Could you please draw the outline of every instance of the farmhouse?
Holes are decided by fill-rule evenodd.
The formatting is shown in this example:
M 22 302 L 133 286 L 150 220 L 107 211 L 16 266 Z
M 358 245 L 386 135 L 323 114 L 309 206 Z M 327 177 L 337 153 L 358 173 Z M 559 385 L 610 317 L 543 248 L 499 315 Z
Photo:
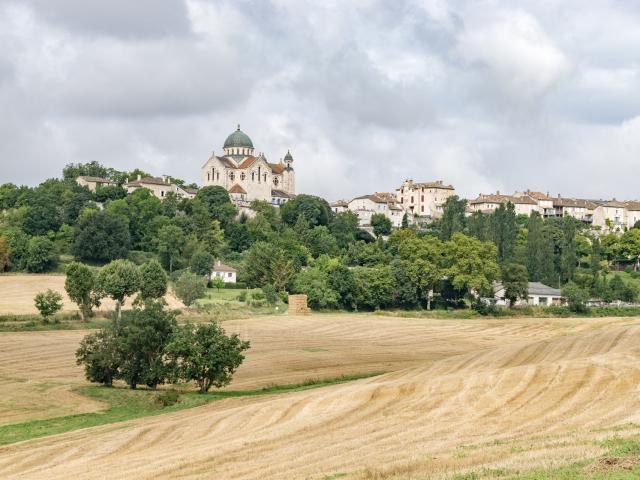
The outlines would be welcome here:
M 160 178 L 154 177 L 141 177 L 139 174 L 137 180 L 125 184 L 124 187 L 129 194 L 140 188 L 145 188 L 151 191 L 158 199 L 164 199 L 167 194 L 171 192 L 176 194 L 178 197 L 191 199 L 195 198 L 197 191 L 196 189 L 186 188 L 176 184 L 171 183 L 171 178 L 165 175 Z
M 225 283 L 236 283 L 236 277 L 237 271 L 232 267 L 226 265 L 222 263 L 218 260 L 214 265 L 212 271 L 211 277 L 212 281 L 215 277 L 222 278 Z
M 527 300 L 518 300 L 515 305 L 522 305 L 524 304 L 546 306 L 551 305 L 561 305 L 563 301 L 560 290 L 543 284 L 539 282 L 528 282 L 528 296 Z M 509 301 L 505 297 L 505 289 L 501 283 L 495 283 L 493 288 L 495 301 L 497 305 L 508 305 Z
M 87 187 L 90 191 L 95 193 L 97 189 L 103 186 L 115 186 L 116 183 L 108 179 L 103 178 L 99 177 L 89 176 L 79 176 L 76 178 L 76 182 L 78 185 Z

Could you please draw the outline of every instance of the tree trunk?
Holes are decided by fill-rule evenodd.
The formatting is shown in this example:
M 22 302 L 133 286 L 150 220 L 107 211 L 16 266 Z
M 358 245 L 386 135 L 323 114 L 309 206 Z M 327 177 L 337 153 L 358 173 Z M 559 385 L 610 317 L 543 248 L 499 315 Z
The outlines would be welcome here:
M 121 319 L 121 302 L 120 300 L 116 300 L 116 318 L 119 322 Z

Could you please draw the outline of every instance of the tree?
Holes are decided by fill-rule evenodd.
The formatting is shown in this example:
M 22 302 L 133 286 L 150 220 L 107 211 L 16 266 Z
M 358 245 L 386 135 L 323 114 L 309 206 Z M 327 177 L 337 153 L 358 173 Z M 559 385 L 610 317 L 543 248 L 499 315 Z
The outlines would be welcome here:
M 357 285 L 352 271 L 344 265 L 339 264 L 329 270 L 327 287 L 335 292 L 336 292 L 338 306 L 345 309 L 352 310 L 356 307 Z
M 221 288 L 224 288 L 225 282 L 222 277 L 216 276 L 212 279 L 212 284 L 217 290 L 219 292 Z
M 352 270 L 357 287 L 356 294 L 356 303 L 359 309 L 375 310 L 392 304 L 395 285 L 393 271 L 389 265 L 381 265 L 373 267 L 354 267 Z
M 180 379 L 186 381 L 195 381 L 201 393 L 208 392 L 211 387 L 220 388 L 229 384 L 235 371 L 242 363 L 245 357 L 242 353 L 250 347 L 250 342 L 242 341 L 237 334 L 227 335 L 224 330 L 215 322 L 207 324 L 187 324 L 178 328 L 167 346 L 167 353 L 172 362 L 174 379 Z
M 266 285 L 262 287 L 262 292 L 264 295 L 266 301 L 269 305 L 274 306 L 275 306 L 278 300 L 278 293 L 274 286 L 272 285 Z
M 308 222 L 310 226 L 328 225 L 331 219 L 332 215 L 331 209 L 326 200 L 312 195 L 301 194 L 285 203 L 280 208 L 282 220 L 287 224 L 291 226 L 295 225 L 300 215 L 303 215 Z
M 636 260 L 640 254 L 640 229 L 633 228 L 628 230 L 621 236 L 615 249 L 615 252 L 618 256 L 628 260 Z
M 582 312 L 586 310 L 586 302 L 588 299 L 588 293 L 582 288 L 576 284 L 574 282 L 570 281 L 562 287 L 561 293 L 566 299 L 570 310 L 574 312 Z
M 511 202 L 507 202 L 506 204 L 502 204 L 491 214 L 489 223 L 491 234 L 491 239 L 497 247 L 497 257 L 499 262 L 511 260 L 513 256 L 517 232 L 515 208 Z
M 278 291 L 285 291 L 289 285 L 293 277 L 295 271 L 293 261 L 284 249 L 271 243 L 261 242 L 257 242 L 248 250 L 245 260 L 245 270 L 247 281 L 251 286 L 260 287 L 269 284 L 273 285 Z
M 389 235 L 392 229 L 392 225 L 391 221 L 383 214 L 376 213 L 371 216 L 370 222 L 373 229 L 374 234 L 378 237 L 385 235 Z
M 569 216 L 563 218 L 562 226 L 563 236 L 562 248 L 560 262 L 560 268 L 562 279 L 565 282 L 573 279 L 576 268 L 577 260 L 575 245 L 576 220 Z
M 4 236 L 0 235 L 0 272 L 3 272 L 8 265 L 10 257 L 10 251 L 8 243 Z
M 505 293 L 505 297 L 509 302 L 510 309 L 511 307 L 512 309 L 516 301 L 520 298 L 527 298 L 528 294 L 528 275 L 526 267 L 522 265 L 514 263 L 507 263 L 502 266 L 501 273 L 502 283 Z
M 408 214 L 405 212 L 402 218 L 401 227 L 401 228 L 405 229 L 409 228 Z
M 117 340 L 117 347 L 119 351 L 119 366 L 118 377 L 127 382 L 131 389 L 135 389 L 138 384 L 144 384 L 154 389 L 159 385 L 164 383 L 170 372 L 170 367 L 166 359 L 166 347 L 170 340 L 176 325 L 176 312 L 165 310 L 161 302 L 151 301 L 146 301 L 143 308 L 136 306 L 118 325 Z
M 215 258 L 218 258 L 220 255 L 224 246 L 224 231 L 221 229 L 220 222 L 215 220 L 211 222 L 211 226 L 206 232 L 204 236 L 203 241 L 205 245 L 206 251 Z
M 202 277 L 208 277 L 211 275 L 212 269 L 214 262 L 214 257 L 210 253 L 203 251 L 199 251 L 194 254 L 191 259 L 190 266 L 191 271 L 196 274 Z
M 355 241 L 359 228 L 359 220 L 356 213 L 349 211 L 345 211 L 334 216 L 331 221 L 329 227 L 332 234 L 335 238 L 339 248 L 343 249 Z
M 313 309 L 334 308 L 338 305 L 339 297 L 337 293 L 329 287 L 329 277 L 327 273 L 319 268 L 315 267 L 301 271 L 297 274 L 293 282 L 292 291 L 295 293 L 306 294 L 309 307 Z
M 92 314 L 92 307 L 100 303 L 94 292 L 96 280 L 94 274 L 86 265 L 76 262 L 72 262 L 66 268 L 65 289 L 70 299 L 78 305 L 82 321 L 86 321 Z
M 443 206 L 443 214 L 440 223 L 440 236 L 441 240 L 445 241 L 450 239 L 454 233 L 463 231 L 465 226 L 465 217 L 466 199 L 460 199 L 457 195 L 453 195 L 447 198 Z
M 125 258 L 129 251 L 131 241 L 127 222 L 122 216 L 106 211 L 93 211 L 81 216 L 76 226 L 73 250 L 74 256 L 78 259 L 87 261 L 108 262 L 120 258 Z
M 541 281 L 549 285 L 556 284 L 553 279 L 558 280 L 555 275 L 554 260 L 555 254 L 553 241 L 551 237 L 551 231 L 545 228 L 543 221 L 538 212 L 532 212 L 529 218 L 528 225 L 528 232 L 526 246 L 527 268 L 530 281 Z
M 206 186 L 198 190 L 195 199 L 203 203 L 209 213 L 211 220 L 218 220 L 223 227 L 226 227 L 235 217 L 237 213 L 237 209 L 231 202 L 228 192 L 222 186 Z
M 182 229 L 174 225 L 165 225 L 159 231 L 157 237 L 155 240 L 157 250 L 169 272 L 172 272 L 174 264 L 181 256 L 183 250 L 186 244 L 186 238 Z
M 47 237 L 37 236 L 31 238 L 28 243 L 25 259 L 25 267 L 28 272 L 35 273 L 41 273 L 53 269 L 57 263 L 57 256 L 55 253 L 55 246 Z
M 167 291 L 168 285 L 168 278 L 164 270 L 158 261 L 153 260 L 144 264 L 140 269 L 141 282 L 140 285 L 140 295 L 143 300 L 154 299 L 159 299 L 164 297 Z
M 95 177 L 108 178 L 108 169 L 106 168 L 96 161 L 92 161 L 84 164 L 80 163 L 75 164 L 71 163 L 66 165 L 63 169 L 63 178 L 68 181 L 75 181 L 78 176 L 91 176 Z
M 46 323 L 48 322 L 50 317 L 62 309 L 62 296 L 61 294 L 50 289 L 45 292 L 37 293 L 34 299 L 35 305 Z
M 495 245 L 489 242 L 482 242 L 474 238 L 466 236 L 460 233 L 455 233 L 450 241 L 445 242 L 443 250 L 444 268 L 443 273 L 448 277 L 451 284 L 456 290 L 477 294 L 489 290 L 491 283 L 498 275 L 499 271 Z
M 96 289 L 99 295 L 109 297 L 115 301 L 116 305 L 116 319 L 121 321 L 121 309 L 124 304 L 126 297 L 132 295 L 141 289 L 141 279 L 140 272 L 137 266 L 130 261 L 121 259 L 112 261 L 100 270 L 97 276 Z
M 113 326 L 109 326 L 94 333 L 85 336 L 80 343 L 80 346 L 76 352 L 76 363 L 85 367 L 85 376 L 90 382 L 101 383 L 108 386 L 113 385 L 113 380 L 117 377 L 120 360 L 120 353 L 118 349 L 116 330 Z
M 192 305 L 198 299 L 204 297 L 206 290 L 206 281 L 200 276 L 195 274 L 190 271 L 184 271 L 175 283 L 174 289 L 176 296 L 188 307 Z
M 425 301 L 429 310 L 431 306 L 431 299 L 432 293 L 436 286 L 443 276 L 442 263 L 442 243 L 433 237 L 427 236 L 420 238 L 414 235 L 412 235 L 400 240 L 397 247 L 398 256 L 401 262 L 401 268 L 408 278 L 409 284 L 413 286 L 415 297 L 421 301 Z

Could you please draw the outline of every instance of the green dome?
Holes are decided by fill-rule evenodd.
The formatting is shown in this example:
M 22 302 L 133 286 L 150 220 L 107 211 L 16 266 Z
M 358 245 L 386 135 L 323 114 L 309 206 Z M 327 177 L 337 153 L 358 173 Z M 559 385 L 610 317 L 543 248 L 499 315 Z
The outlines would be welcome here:
M 288 149 L 287 153 L 284 158 L 285 161 L 293 161 L 293 158 L 289 150 Z
M 223 148 L 239 147 L 254 148 L 251 140 L 245 133 L 240 130 L 240 125 L 238 125 L 237 130 L 228 136 L 224 143 Z

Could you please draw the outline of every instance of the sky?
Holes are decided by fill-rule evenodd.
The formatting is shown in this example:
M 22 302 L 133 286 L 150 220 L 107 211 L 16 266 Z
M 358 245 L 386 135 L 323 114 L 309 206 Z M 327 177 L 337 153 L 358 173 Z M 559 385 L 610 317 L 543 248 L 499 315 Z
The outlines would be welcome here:
M 640 2 L 616 0 L 541 0 L 535 1 L 455 0 L 231 0 L 0 0 L 0 182 L 35 185 L 47 178 L 58 176 L 66 163 L 95 161 L 123 170 L 140 168 L 155 175 L 167 174 L 199 183 L 201 166 L 213 152 L 220 155 L 225 138 L 240 125 L 270 162 L 278 162 L 289 148 L 294 158 L 297 192 L 320 195 L 331 201 L 378 191 L 393 191 L 407 178 L 418 182 L 440 180 L 454 185 L 460 197 L 474 198 L 477 194 L 531 189 L 570 197 L 640 199 Z

